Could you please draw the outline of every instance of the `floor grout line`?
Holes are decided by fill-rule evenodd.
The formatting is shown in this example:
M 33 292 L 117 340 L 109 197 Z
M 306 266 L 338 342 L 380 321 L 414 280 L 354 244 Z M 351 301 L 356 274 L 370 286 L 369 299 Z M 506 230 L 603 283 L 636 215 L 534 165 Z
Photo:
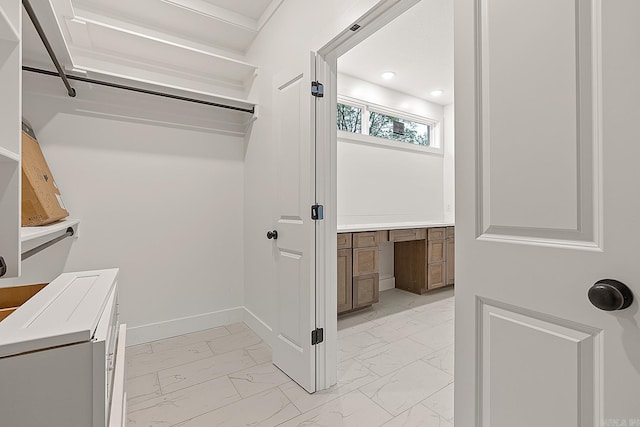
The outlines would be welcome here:
M 286 424 L 296 417 L 302 417 L 300 422 L 304 422 L 304 415 L 312 412 L 323 406 L 331 404 L 336 404 L 336 400 L 339 400 L 352 393 L 358 393 L 365 397 L 367 401 L 371 402 L 391 417 L 386 423 L 392 420 L 419 405 L 427 408 L 432 411 L 444 420 L 451 421 L 439 412 L 424 404 L 427 399 L 440 392 L 453 383 L 453 379 L 452 375 L 440 368 L 431 364 L 424 359 L 432 356 L 448 347 L 448 345 L 435 349 L 411 337 L 417 334 L 424 334 L 423 341 L 428 335 L 427 329 L 433 328 L 451 321 L 450 320 L 434 323 L 432 318 L 429 324 L 419 319 L 420 315 L 429 309 L 424 307 L 433 304 L 437 304 L 437 309 L 434 313 L 434 318 L 438 318 L 439 313 L 449 313 L 447 300 L 453 298 L 453 294 L 444 293 L 436 299 L 425 303 L 419 306 L 412 306 L 411 299 L 395 290 L 393 293 L 389 293 L 390 298 L 386 300 L 381 299 L 382 303 L 379 307 L 384 311 L 376 314 L 375 310 L 375 306 L 369 311 L 358 313 L 352 313 L 348 318 L 349 323 L 354 323 L 353 325 L 342 328 L 338 327 L 338 333 L 342 332 L 347 334 L 347 336 L 338 338 L 338 351 L 340 351 L 340 342 L 344 340 L 348 340 L 350 336 L 363 332 L 367 333 L 361 337 L 359 342 L 366 344 L 367 340 L 367 335 L 371 337 L 371 342 L 377 341 L 377 344 L 372 344 L 373 348 L 362 351 L 355 352 L 350 356 L 338 362 L 338 364 L 352 362 L 362 365 L 371 376 L 370 380 L 352 389 L 345 388 L 345 392 L 338 391 L 335 395 L 328 394 L 327 400 L 303 412 L 301 408 L 283 391 L 283 387 L 290 383 L 269 385 L 267 389 L 251 394 L 247 397 L 243 397 L 231 377 L 235 373 L 256 367 L 264 364 L 273 363 L 272 359 L 259 363 L 247 349 L 263 345 L 270 348 L 267 343 L 260 339 L 258 342 L 254 342 L 244 347 L 232 349 L 221 353 L 217 353 L 212 346 L 211 341 L 245 333 L 247 330 L 253 332 L 244 322 L 233 322 L 236 323 L 244 323 L 247 329 L 242 329 L 233 333 L 226 327 L 230 325 L 219 326 L 224 328 L 228 334 L 199 342 L 182 345 L 156 353 L 150 344 L 151 353 L 143 353 L 142 355 L 147 354 L 161 355 L 164 351 L 168 351 L 189 346 L 206 344 L 206 348 L 212 353 L 207 357 L 164 367 L 153 372 L 160 392 L 160 396 L 169 396 L 173 393 L 187 390 L 192 387 L 197 386 L 209 381 L 220 380 L 223 376 L 231 383 L 235 392 L 234 401 L 226 404 L 217 408 L 191 417 L 171 425 L 176 426 L 213 412 L 218 411 L 248 399 L 256 399 L 261 400 L 258 396 L 272 393 L 276 393 L 284 397 L 284 400 L 280 400 L 284 406 L 279 410 L 282 411 L 291 404 L 291 412 L 298 413 L 285 420 L 276 425 Z M 377 402 L 363 392 L 362 389 L 387 376 L 395 374 L 406 366 L 421 361 L 442 373 L 452 378 L 451 382 L 432 393 L 411 407 L 406 409 L 396 416 L 382 406 L 382 403 Z M 180 388 L 166 393 L 160 382 L 160 372 L 171 369 L 175 369 L 189 364 L 199 362 L 236 351 L 243 350 L 245 354 L 242 356 L 248 355 L 253 365 L 240 367 L 229 372 L 214 377 L 210 377 L 203 381 L 199 381 L 186 387 Z M 390 365 L 386 365 L 385 369 L 393 366 L 393 370 L 380 376 L 361 360 L 358 357 L 370 352 L 374 353 L 379 349 L 387 347 L 392 348 L 392 345 L 402 339 L 406 339 L 430 350 L 425 354 L 408 362 L 403 361 L 397 368 L 394 362 Z M 380 338 L 370 333 L 371 329 L 379 327 L 397 321 L 401 325 L 405 320 L 414 322 L 411 327 L 417 327 L 420 332 L 389 341 L 393 335 L 391 328 L 380 333 Z M 369 378 L 360 375 L 360 371 L 351 376 L 354 380 L 349 379 L 342 385 L 347 388 L 351 382 L 362 381 Z M 368 319 L 356 324 L 359 314 L 364 316 Z M 362 329 L 351 334 L 347 331 L 351 328 L 358 328 Z M 148 374 L 149 373 L 127 378 L 127 382 L 134 379 Z M 381 350 L 380 354 L 375 354 L 370 358 L 375 358 L 385 352 Z M 304 396 L 302 400 L 298 399 L 301 403 L 305 402 L 308 396 Z M 407 314 L 406 319 L 402 316 L 397 316 L 402 313 Z M 443 358 L 440 363 L 450 363 Z M 339 325 L 344 318 L 338 318 Z M 358 347 L 358 338 L 354 346 Z M 299 387 L 294 381 L 293 387 Z M 430 314 L 423 314 L 428 318 Z M 188 412 L 183 415 L 190 416 Z M 413 390 L 407 390 L 408 394 Z M 196 381 L 199 377 L 195 375 Z M 417 307 L 420 311 L 415 311 Z M 317 399 L 322 399 L 321 395 Z M 409 348 L 414 349 L 410 345 Z M 379 344 L 379 347 L 374 347 Z M 312 399 L 311 404 L 314 404 Z

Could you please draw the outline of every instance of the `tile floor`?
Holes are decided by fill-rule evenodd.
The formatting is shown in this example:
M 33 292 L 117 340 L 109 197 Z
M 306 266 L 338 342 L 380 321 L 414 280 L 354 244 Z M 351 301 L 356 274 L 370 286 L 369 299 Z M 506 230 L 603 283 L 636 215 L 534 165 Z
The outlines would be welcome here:
M 370 309 L 340 317 L 338 323 L 338 384 L 330 389 L 310 395 L 271 364 L 271 349 L 243 323 L 234 324 L 127 348 L 128 426 L 187 426 L 191 427 L 232 426 L 400 426 L 453 427 L 453 289 L 448 289 L 422 296 L 393 289 L 380 293 L 380 302 Z

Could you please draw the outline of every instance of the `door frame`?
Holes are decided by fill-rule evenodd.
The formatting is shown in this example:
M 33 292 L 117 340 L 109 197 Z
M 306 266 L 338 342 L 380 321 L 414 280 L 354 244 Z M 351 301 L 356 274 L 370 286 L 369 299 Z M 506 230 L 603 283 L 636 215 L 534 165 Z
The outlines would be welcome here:
M 339 57 L 415 5 L 422 0 L 381 0 L 317 51 L 316 64 L 316 79 L 324 85 L 324 101 L 317 104 L 316 112 L 316 203 L 324 205 L 325 219 L 317 222 L 316 233 L 316 307 L 316 328 L 325 328 L 324 345 L 316 346 L 316 391 L 329 388 L 337 383 L 337 252 L 337 122 L 337 61 Z M 360 26 L 356 31 L 350 29 L 356 24 Z

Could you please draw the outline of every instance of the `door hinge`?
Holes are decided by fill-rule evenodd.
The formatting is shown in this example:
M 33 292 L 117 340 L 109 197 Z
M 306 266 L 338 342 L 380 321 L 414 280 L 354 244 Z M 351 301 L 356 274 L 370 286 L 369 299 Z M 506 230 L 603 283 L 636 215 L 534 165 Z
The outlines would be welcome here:
M 312 96 L 316 97 L 321 98 L 324 96 L 324 85 L 321 83 L 317 81 L 313 81 L 312 83 L 311 81 L 311 92 Z
M 323 212 L 323 205 L 316 205 L 318 204 L 311 206 L 311 219 L 314 220 L 322 220 L 324 219 Z
M 312 345 L 316 345 L 323 342 L 324 339 L 323 328 L 318 328 L 311 332 L 311 341 Z

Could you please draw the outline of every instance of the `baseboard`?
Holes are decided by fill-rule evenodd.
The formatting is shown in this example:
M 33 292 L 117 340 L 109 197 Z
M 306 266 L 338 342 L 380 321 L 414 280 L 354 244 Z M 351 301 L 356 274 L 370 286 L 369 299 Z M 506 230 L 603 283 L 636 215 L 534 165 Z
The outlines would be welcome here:
M 382 277 L 379 281 L 379 291 L 382 291 L 391 289 L 395 288 L 395 277 L 389 277 L 391 278 L 386 278 L 382 279 Z
M 181 318 L 129 328 L 127 331 L 127 345 L 130 346 L 172 337 L 178 335 L 190 333 L 238 322 L 245 321 L 245 307 L 236 307 L 234 308 L 187 317 Z M 252 329 L 256 330 L 254 327 L 247 322 Z
M 244 321 L 247 325 L 251 329 L 264 341 L 270 346 L 273 347 L 273 341 L 274 337 L 272 328 L 250 310 L 246 307 L 244 307 Z

